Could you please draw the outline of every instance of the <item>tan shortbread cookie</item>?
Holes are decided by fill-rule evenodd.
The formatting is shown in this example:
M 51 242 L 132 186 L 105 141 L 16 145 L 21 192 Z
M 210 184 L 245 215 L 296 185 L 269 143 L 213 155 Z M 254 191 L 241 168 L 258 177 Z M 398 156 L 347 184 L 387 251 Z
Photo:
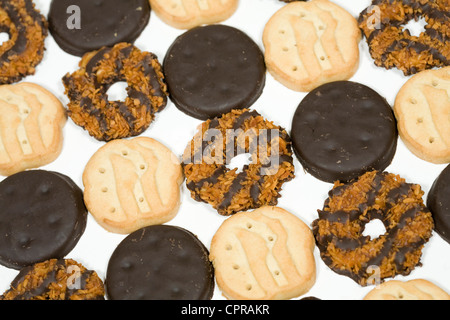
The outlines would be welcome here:
M 361 33 L 356 20 L 352 15 L 339 6 L 327 0 L 312 0 L 308 2 L 293 2 L 286 5 L 279 10 L 270 18 L 265 27 L 263 35 L 263 42 L 265 49 L 265 59 L 269 73 L 278 81 L 285 86 L 295 91 L 308 92 L 325 83 L 341 80 L 347 80 L 352 77 L 359 67 L 359 43 L 361 39 Z
M 450 162 L 450 66 L 441 69 L 425 70 L 411 77 L 402 87 L 397 94 L 394 105 L 394 111 L 398 124 L 398 129 L 400 137 L 409 150 L 418 157 L 426 161 L 439 164 Z
M 110 141 L 99 149 L 88 162 L 83 173 L 84 195 L 85 204 L 88 210 L 102 227 L 111 232 L 123 234 L 127 234 L 146 226 L 165 223 L 176 217 L 180 204 L 180 186 L 184 179 L 180 162 L 170 149 L 154 139 L 146 137 L 139 137 L 129 140 L 123 139 Z
M 62 103 L 49 91 L 34 83 L 23 82 L 18 84 L 0 86 L 0 174 L 6 176 L 28 169 L 36 168 L 51 163 L 60 155 L 63 144 L 63 130 L 67 117 Z
M 450 295 L 442 289 L 429 281 L 422 279 L 415 279 L 407 281 L 393 280 L 385 282 L 371 290 L 364 298 L 364 300 L 450 300 Z
M 189 29 L 206 24 L 218 23 L 227 19 L 235 12 L 239 4 L 239 0 L 150 0 L 151 8 L 162 21 L 173 27 L 180 29 Z
M 316 274 L 316 267 L 313 253 L 315 245 L 311 229 L 300 219 L 282 208 L 265 206 L 250 212 L 241 212 L 234 215 L 223 222 L 212 239 L 210 251 L 210 259 L 214 266 L 217 283 L 223 294 L 227 299 L 248 300 L 275 300 L 290 299 L 306 293 L 315 284 Z

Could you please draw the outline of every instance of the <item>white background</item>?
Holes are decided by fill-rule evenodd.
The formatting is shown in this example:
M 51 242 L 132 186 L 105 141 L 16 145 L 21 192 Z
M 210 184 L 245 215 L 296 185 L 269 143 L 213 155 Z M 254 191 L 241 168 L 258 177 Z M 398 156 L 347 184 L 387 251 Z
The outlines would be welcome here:
M 322 208 L 331 184 L 322 182 L 305 173 L 295 158 L 296 179 L 284 184 L 279 206 L 295 214 L 308 225 L 317 217 L 317 210 Z M 64 130 L 64 145 L 62 153 L 56 161 L 42 169 L 58 171 L 71 177 L 82 188 L 81 178 L 85 165 L 97 149 L 104 144 L 91 137 L 69 119 Z M 107 232 L 98 225 L 93 218 L 89 215 L 86 231 L 75 248 L 67 257 L 77 260 L 88 268 L 95 270 L 104 279 L 109 258 L 116 246 L 126 236 Z M 143 135 L 154 138 L 165 144 L 177 155 L 181 155 L 185 147 L 192 137 L 201 121 L 191 118 L 180 111 L 170 101 L 165 110 L 158 114 L 156 120 Z M 76 71 L 80 58 L 67 54 L 58 47 L 50 34 L 46 41 L 46 50 L 43 62 L 37 68 L 36 75 L 27 77 L 25 81 L 35 82 L 53 92 L 65 105 L 68 101 L 61 80 L 65 73 Z M 306 94 L 292 91 L 282 86 L 267 73 L 266 85 L 262 95 L 252 107 L 268 119 L 290 131 L 292 117 L 298 105 Z M 209 248 L 211 239 L 219 226 L 227 218 L 221 216 L 208 205 L 193 201 L 183 183 L 182 203 L 179 213 L 169 224 L 179 226 L 191 231 Z M 315 285 L 305 296 L 315 296 L 324 300 L 336 299 L 349 300 L 361 300 L 372 287 L 361 287 L 352 280 L 332 271 L 321 261 L 317 247 L 315 253 L 317 269 L 317 279 Z M 422 259 L 423 267 L 418 267 L 407 277 L 399 276 L 395 279 L 404 280 L 420 278 L 432 281 L 450 293 L 450 278 L 447 272 L 450 268 L 450 245 L 435 234 L 425 246 Z M 351 80 L 367 85 L 381 94 L 392 105 L 398 91 L 408 78 L 397 70 L 387 70 L 374 66 L 364 39 L 360 42 L 361 57 L 360 68 Z M 238 10 L 232 17 L 223 23 L 244 30 L 263 50 L 262 35 L 265 24 L 274 12 L 286 4 L 278 0 L 241 0 Z M 387 171 L 402 175 L 408 182 L 419 183 L 425 192 L 424 200 L 434 180 L 446 166 L 432 164 L 421 160 L 410 153 L 399 138 L 397 153 Z M 184 32 L 166 25 L 152 12 L 149 24 L 135 44 L 142 50 L 154 52 L 162 62 L 168 48 L 178 35 Z M 362 10 L 370 4 L 370 0 L 333 0 L 338 4 L 345 8 L 356 18 Z M 0 266 L 0 294 L 7 289 L 18 271 Z M 35 0 L 36 5 L 45 16 L 48 12 L 50 0 Z M 213 299 L 224 299 L 217 285 Z

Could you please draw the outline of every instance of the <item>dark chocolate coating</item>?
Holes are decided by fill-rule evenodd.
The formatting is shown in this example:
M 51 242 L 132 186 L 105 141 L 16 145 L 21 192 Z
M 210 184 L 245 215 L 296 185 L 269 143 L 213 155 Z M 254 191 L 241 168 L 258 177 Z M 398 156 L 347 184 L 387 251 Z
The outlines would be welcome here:
M 184 33 L 176 39 L 167 52 L 163 64 L 164 71 L 171 99 L 180 110 L 188 115 L 201 120 L 211 119 L 226 113 L 234 109 L 241 109 L 250 107 L 259 97 L 264 89 L 266 76 L 266 68 L 263 54 L 258 46 L 251 38 L 241 31 L 235 28 L 223 25 L 210 25 L 192 29 Z
M 64 258 L 75 246 L 84 232 L 87 222 L 87 211 L 84 204 L 82 190 L 68 177 L 62 174 L 43 170 L 32 170 L 18 173 L 8 177 L 0 183 L 0 264 L 10 268 L 17 269 L 52 258 Z
M 113 253 L 108 264 L 105 285 L 108 299 L 113 300 L 207 300 L 212 298 L 214 289 L 214 274 L 213 267 L 208 258 L 209 254 L 208 250 L 195 235 L 188 231 L 178 227 L 166 225 L 156 225 L 142 228 L 130 234 L 119 244 Z
M 446 241 L 450 244 L 450 165 L 448 165 L 435 180 L 428 194 L 427 199 L 427 206 L 432 213 L 435 225 L 435 231 Z
M 112 46 L 117 43 L 124 42 L 133 43 L 139 36 L 148 24 L 151 12 L 149 0 L 52 0 L 48 17 L 50 31 L 55 40 L 62 49 L 71 55 L 81 56 L 87 52 L 99 49 L 104 46 Z M 69 29 L 67 25 L 67 20 L 71 17 L 72 13 L 67 13 L 68 8 L 72 5 L 76 5 L 80 8 L 81 16 L 81 29 Z
M 374 170 L 382 171 L 391 163 L 396 151 L 398 136 L 396 121 L 392 109 L 385 99 L 369 87 L 355 82 L 347 81 L 337 81 L 320 86 L 308 94 L 299 105 L 293 117 L 291 136 L 295 153 L 300 162 L 308 173 L 325 182 L 333 182 L 339 180 L 344 183 L 358 177 L 367 171 Z

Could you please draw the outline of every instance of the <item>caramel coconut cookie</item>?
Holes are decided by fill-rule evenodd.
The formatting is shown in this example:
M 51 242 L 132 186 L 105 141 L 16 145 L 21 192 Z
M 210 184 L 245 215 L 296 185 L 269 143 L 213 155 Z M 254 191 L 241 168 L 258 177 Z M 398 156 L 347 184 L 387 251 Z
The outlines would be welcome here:
M 67 117 L 62 103 L 51 93 L 42 87 L 32 83 L 22 82 L 18 84 L 0 86 L 0 140 L 2 147 L 0 154 L 0 174 L 7 176 L 28 169 L 40 167 L 54 161 L 61 152 L 63 144 L 63 130 Z
M 31 266 L 22 269 L 11 284 L 11 288 L 6 291 L 0 298 L 0 300 L 104 300 L 105 291 L 103 283 L 95 271 L 86 269 L 83 265 L 71 259 L 51 259 L 46 261 L 37 263 Z
M 204 122 L 200 127 L 198 132 L 186 149 L 183 156 L 183 165 L 187 187 L 190 191 L 193 199 L 208 203 L 222 215 L 230 215 L 238 212 L 256 208 L 267 205 L 276 205 L 278 200 L 283 183 L 291 180 L 295 177 L 290 138 L 284 129 L 263 118 L 258 112 L 245 109 L 240 110 L 234 110 L 217 118 Z M 251 154 L 250 164 L 244 166 L 241 173 L 237 168 L 231 169 L 226 167 L 235 156 L 246 153 Z
M 406 75 L 410 75 L 428 69 L 450 65 L 450 15 L 450 4 L 448 0 L 435 0 L 431 1 L 413 0 L 408 1 L 390 0 L 373 0 L 372 5 L 363 11 L 358 18 L 359 26 L 363 32 L 368 43 L 371 55 L 376 65 L 387 69 L 396 68 L 400 70 Z M 418 36 L 414 36 L 403 26 L 412 20 L 417 20 L 422 17 L 426 21 L 425 30 Z
M 329 198 L 325 202 L 323 210 L 319 210 L 319 218 L 313 222 L 313 230 L 322 260 L 335 272 L 349 277 L 363 286 L 373 284 L 373 280 L 382 280 L 399 275 L 408 275 L 416 266 L 420 266 L 423 245 L 431 238 L 434 224 L 431 213 L 424 204 L 422 198 L 424 193 L 419 185 L 407 183 L 397 175 L 385 172 L 371 171 L 346 184 L 336 182 L 329 194 Z M 376 218 L 383 222 L 386 232 L 373 240 L 370 236 L 363 236 L 365 225 Z M 372 276 L 375 271 L 377 275 L 377 279 Z
M 407 281 L 391 280 L 384 283 L 370 291 L 364 298 L 364 300 L 450 300 L 450 295 L 442 289 L 431 282 L 423 279 L 415 279 Z
M 450 121 L 449 117 L 450 111 L 450 66 L 439 69 L 433 70 L 426 70 L 412 76 L 402 87 L 398 93 L 395 101 L 394 108 L 395 115 L 397 119 L 399 134 L 402 140 L 411 152 L 423 160 L 439 164 L 450 163 Z
M 88 131 L 90 135 L 101 141 L 109 141 L 114 139 L 125 138 L 138 135 L 144 132 L 155 118 L 155 114 L 165 108 L 167 101 L 167 92 L 161 65 L 154 54 L 147 52 L 143 52 L 133 45 L 125 43 L 120 43 L 112 47 L 105 47 L 99 50 L 85 54 L 80 62 L 80 69 L 73 73 L 64 76 L 63 81 L 69 99 L 68 110 L 69 115 L 74 122 Z M 128 95 L 125 101 L 108 101 L 107 91 L 113 83 L 124 81 L 128 84 L 127 91 Z
M 223 294 L 228 299 L 277 300 L 294 298 L 308 292 L 315 282 L 316 276 L 316 268 L 313 252 L 315 247 L 312 233 L 309 227 L 301 220 L 286 210 L 276 207 L 262 207 L 251 212 L 241 212 L 227 219 L 217 231 L 212 240 L 210 258 L 214 266 L 217 283 Z
M 0 0 L 0 32 L 6 32 L 9 36 L 9 40 L 4 42 L 0 47 L 0 84 L 8 84 L 20 81 L 24 76 L 35 74 L 35 67 L 42 61 L 45 48 L 45 39 L 48 35 L 47 22 L 44 16 L 36 9 L 32 0 L 17 0 L 13 1 L 7 0 Z
M 180 186 L 184 179 L 180 162 L 170 150 L 158 141 L 147 137 L 139 137 L 129 140 L 121 139 L 108 142 L 93 155 L 86 166 L 83 174 L 84 198 L 87 208 L 101 226 L 109 231 L 123 234 L 131 232 L 145 226 L 164 223 L 174 218 L 178 211 L 180 203 Z
M 340 80 L 349 80 L 359 67 L 359 44 L 361 37 L 361 33 L 358 27 L 356 19 L 341 7 L 327 0 L 313 0 L 308 2 L 293 2 L 284 6 L 272 16 L 265 26 L 263 37 L 263 41 L 265 49 L 265 59 L 268 70 L 273 77 L 285 86 L 293 90 L 307 92 L 325 83 Z
M 231 17 L 238 7 L 239 0 L 185 0 L 150 0 L 152 10 L 156 13 L 159 18 L 169 25 L 179 29 L 188 29 L 207 24 L 219 23 Z

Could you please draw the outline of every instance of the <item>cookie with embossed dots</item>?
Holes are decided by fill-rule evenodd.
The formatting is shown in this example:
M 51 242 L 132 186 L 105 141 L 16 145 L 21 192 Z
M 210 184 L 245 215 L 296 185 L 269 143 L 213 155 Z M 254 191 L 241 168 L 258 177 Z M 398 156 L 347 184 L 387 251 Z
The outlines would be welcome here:
M 424 279 L 415 279 L 410 281 L 391 280 L 383 283 L 370 291 L 364 298 L 364 300 L 450 300 L 450 295 L 441 288 L 429 281 Z
M 0 149 L 0 174 L 6 176 L 28 169 L 37 168 L 53 162 L 60 155 L 63 145 L 63 131 L 67 118 L 63 105 L 53 94 L 39 85 L 32 83 L 22 82 L 18 84 L 0 86 L 0 139 L 2 147 Z
M 394 105 L 394 111 L 398 124 L 399 135 L 404 143 L 412 153 L 423 160 L 433 163 L 440 164 L 444 164 L 450 162 L 450 120 L 449 116 L 450 112 L 450 66 L 440 69 L 426 70 L 416 74 L 409 79 L 402 87 L 397 94 Z
M 221 22 L 232 16 L 238 7 L 239 0 L 157 0 L 150 0 L 151 8 L 162 21 L 173 27 L 180 29 L 190 29 L 199 26 Z
M 361 39 L 361 34 L 356 19 L 343 8 L 328 0 L 312 0 L 307 2 L 295 1 L 287 4 L 277 11 L 268 21 L 265 26 L 263 36 L 263 42 L 265 50 L 265 59 L 269 73 L 280 83 L 290 89 L 297 91 L 307 92 L 327 82 L 350 79 L 355 73 L 359 66 L 359 43 Z
M 214 265 L 217 284 L 227 299 L 248 300 L 275 300 L 290 299 L 305 294 L 314 285 L 316 277 L 316 266 L 313 253 L 315 245 L 311 230 L 303 221 L 293 214 L 281 208 L 265 206 L 250 212 L 240 212 L 225 220 L 213 237 L 210 250 L 210 259 Z
M 114 233 L 127 234 L 145 226 L 165 223 L 174 218 L 178 211 L 180 204 L 180 186 L 184 179 L 178 158 L 165 146 L 156 140 L 146 137 L 139 137 L 129 140 L 114 140 L 106 144 L 95 153 L 88 162 L 83 173 L 84 197 L 87 208 L 99 224 L 107 230 Z

